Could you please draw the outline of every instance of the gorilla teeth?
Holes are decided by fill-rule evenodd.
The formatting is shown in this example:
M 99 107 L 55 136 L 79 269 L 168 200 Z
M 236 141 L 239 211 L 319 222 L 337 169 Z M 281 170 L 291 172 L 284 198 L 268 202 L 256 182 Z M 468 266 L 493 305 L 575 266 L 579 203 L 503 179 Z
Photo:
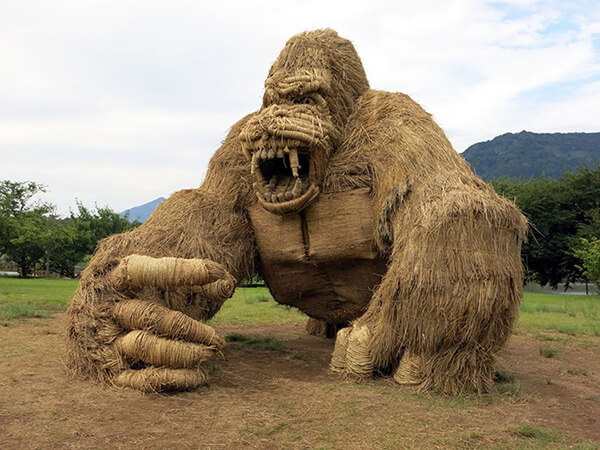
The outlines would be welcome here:
M 298 171 L 301 167 L 299 163 L 298 151 L 297 148 L 292 148 L 294 149 L 289 150 L 289 154 L 290 164 L 293 176 L 297 179 L 299 176 Z
M 306 184 L 300 179 L 296 179 L 289 177 L 283 180 L 279 184 L 273 177 L 268 184 L 264 183 L 254 183 L 254 187 L 264 199 L 266 202 L 278 203 L 292 200 L 299 197 L 306 192 Z
M 253 152 L 251 160 L 251 173 L 257 177 L 257 181 L 254 185 L 255 189 L 264 200 L 268 202 L 277 203 L 289 201 L 298 198 L 305 193 L 308 187 L 306 183 L 300 176 L 300 170 L 302 166 L 300 164 L 298 148 L 285 146 L 284 148 L 277 146 L 278 147 L 260 148 Z M 261 169 L 262 160 L 269 160 L 280 158 L 283 162 L 283 166 L 290 171 L 285 174 L 273 173 L 267 180 Z M 289 169 L 286 163 L 289 162 Z
M 302 180 L 298 178 L 296 180 L 291 192 L 294 197 L 298 197 L 301 195 L 304 190 L 304 186 Z
M 255 174 L 258 171 L 260 174 L 259 163 L 259 151 L 255 151 L 252 156 L 251 169 L 251 174 Z

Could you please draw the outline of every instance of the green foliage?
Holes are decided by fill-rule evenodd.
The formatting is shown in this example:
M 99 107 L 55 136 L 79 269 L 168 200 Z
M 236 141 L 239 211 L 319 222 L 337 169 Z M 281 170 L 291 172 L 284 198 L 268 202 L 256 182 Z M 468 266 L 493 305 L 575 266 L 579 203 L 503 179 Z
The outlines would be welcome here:
M 50 232 L 46 217 L 35 211 L 20 212 L 13 222 L 13 229 L 14 233 L 8 241 L 7 246 L 6 254 L 8 258 L 16 263 L 20 268 L 21 274 L 24 278 L 31 272 L 33 268 L 45 255 L 47 243 L 51 240 Z
M 75 276 L 76 265 L 83 260 L 94 251 L 98 241 L 110 235 L 127 231 L 139 225 L 137 222 L 132 223 L 107 207 L 90 210 L 81 203 L 77 201 L 77 212 L 72 211 L 69 217 L 60 221 L 55 221 L 51 241 L 48 246 L 48 265 L 49 269 L 64 276 L 71 277 Z
M 87 242 L 87 238 L 78 232 L 76 222 L 69 220 L 58 220 L 54 218 L 49 219 L 51 227 L 51 238 L 47 244 L 45 260 L 47 268 L 52 271 L 71 278 L 75 276 L 75 270 L 76 266 L 84 257 L 88 253 Z
M 502 370 L 500 369 L 495 371 L 494 376 L 494 381 L 498 394 L 518 396 L 521 392 L 521 386 L 517 381 L 514 373 L 507 370 Z
M 529 219 L 531 227 L 529 241 L 523 247 L 523 258 L 528 271 L 528 276 L 543 285 L 548 284 L 555 288 L 562 282 L 569 284 L 578 280 L 584 275 L 581 270 L 582 261 L 575 253 L 574 249 L 582 239 L 589 239 L 600 236 L 600 164 L 595 169 L 583 167 L 572 173 L 566 173 L 562 178 L 555 180 L 544 177 L 535 178 L 527 181 L 514 182 L 506 178 L 491 180 L 492 184 L 498 193 L 514 201 Z
M 600 288 L 600 241 L 594 237 L 589 240 L 585 238 L 581 238 L 579 241 L 580 248 L 574 254 L 582 260 L 582 268 L 584 276 L 589 280 L 595 283 L 599 290 Z
M 108 236 L 130 230 L 140 225 L 139 222 L 130 223 L 127 217 L 122 217 L 111 209 L 107 207 L 98 207 L 94 210 L 87 209 L 81 202 L 77 201 L 77 213 L 72 212 L 68 220 L 73 223 L 73 226 L 76 232 L 81 238 L 82 249 L 89 254 L 94 251 L 98 241 Z
M 507 177 L 515 180 L 522 179 L 528 179 L 544 175 L 551 178 L 558 178 L 566 171 L 572 171 L 584 164 L 595 164 L 600 161 L 600 133 L 534 133 L 523 131 L 519 133 L 509 133 L 496 137 L 490 141 L 477 143 L 471 146 L 461 154 L 473 166 L 478 175 L 487 180 L 499 177 Z
M 569 374 L 574 375 L 588 376 L 589 374 L 589 370 L 584 368 L 576 367 L 570 367 L 565 371 Z
M 46 191 L 44 186 L 33 182 L 14 182 L 6 180 L 0 182 L 0 254 L 5 254 L 9 260 L 13 261 L 19 266 L 22 276 L 27 276 L 35 265 L 41 260 L 45 253 L 45 248 L 50 238 L 47 216 L 53 209 L 52 205 L 32 200 L 37 195 Z
M 494 376 L 494 382 L 499 384 L 514 383 L 516 380 L 514 373 L 510 371 L 506 370 L 499 369 L 495 371 Z
M 5 325 L 10 324 L 11 321 L 15 319 L 28 318 L 49 318 L 50 316 L 48 313 L 36 307 L 36 305 L 29 303 L 0 303 L 0 324 Z
M 32 202 L 33 197 L 46 191 L 46 186 L 33 182 L 13 182 L 8 180 L 0 181 L 0 210 L 4 214 L 14 217 L 20 213 L 33 210 L 49 212 L 53 208 L 49 204 L 38 201 Z
M 65 276 L 74 277 L 76 264 L 93 252 L 98 240 L 115 233 L 119 233 L 135 227 L 138 223 L 133 224 L 107 207 L 90 210 L 77 201 L 77 212 L 64 219 L 57 217 L 53 212 L 55 208 L 51 204 L 32 200 L 37 195 L 45 192 L 45 186 L 32 182 L 14 182 L 6 180 L 0 182 L 0 256 L 4 255 L 19 266 L 22 278 L 28 276 L 37 265 Z

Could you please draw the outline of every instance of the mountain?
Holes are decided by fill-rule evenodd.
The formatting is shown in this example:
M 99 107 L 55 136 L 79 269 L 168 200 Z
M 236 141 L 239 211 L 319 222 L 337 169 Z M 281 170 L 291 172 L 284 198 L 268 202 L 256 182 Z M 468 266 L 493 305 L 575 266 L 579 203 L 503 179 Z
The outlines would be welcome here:
M 539 176 L 543 174 L 551 178 L 558 178 L 566 171 L 571 171 L 584 164 L 595 166 L 600 160 L 600 133 L 536 133 L 523 131 L 519 133 L 507 133 L 496 137 L 489 141 L 474 144 L 462 153 L 463 157 L 468 161 L 475 172 L 482 178 L 486 180 L 499 177 L 506 177 L 516 179 L 523 178 L 527 179 Z
M 127 214 L 129 214 L 128 218 L 131 222 L 138 221 L 143 223 L 152 213 L 155 209 L 165 198 L 163 196 L 142 205 L 136 206 L 121 212 L 119 216 L 123 217 Z

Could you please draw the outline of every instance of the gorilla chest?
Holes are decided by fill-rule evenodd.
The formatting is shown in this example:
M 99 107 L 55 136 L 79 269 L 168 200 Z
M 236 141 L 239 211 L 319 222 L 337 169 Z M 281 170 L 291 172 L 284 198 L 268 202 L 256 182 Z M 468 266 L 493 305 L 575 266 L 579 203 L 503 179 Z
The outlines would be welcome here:
M 341 323 L 357 318 L 365 311 L 374 289 L 380 282 L 386 267 L 385 260 L 378 255 L 374 242 L 375 225 L 369 189 L 360 189 L 342 193 L 320 195 L 314 203 L 300 213 L 282 216 L 270 213 L 259 206 L 250 209 L 250 216 L 255 233 L 265 280 L 276 300 L 280 303 L 295 306 L 310 316 L 333 323 Z

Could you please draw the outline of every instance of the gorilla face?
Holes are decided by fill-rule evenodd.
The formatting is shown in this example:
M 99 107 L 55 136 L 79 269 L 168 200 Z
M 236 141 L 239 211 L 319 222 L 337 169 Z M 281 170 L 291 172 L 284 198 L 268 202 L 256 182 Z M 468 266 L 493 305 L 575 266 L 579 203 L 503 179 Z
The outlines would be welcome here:
M 254 189 L 259 202 L 266 210 L 278 214 L 286 214 L 298 212 L 309 205 L 319 194 L 328 161 L 340 142 L 343 130 L 357 98 L 368 90 L 368 82 L 361 62 L 351 42 L 338 36 L 334 30 L 326 29 L 302 33 L 291 38 L 271 68 L 266 82 L 262 108 L 249 119 L 239 136 L 243 151 L 250 161 L 251 170 L 255 178 Z
M 281 71 L 271 75 L 266 82 L 265 98 L 262 109 L 250 119 L 240 134 L 243 150 L 251 162 L 251 171 L 255 178 L 254 188 L 259 202 L 268 211 L 279 214 L 286 214 L 300 211 L 307 206 L 318 196 L 326 165 L 332 152 L 337 133 L 331 119 L 328 104 L 326 100 L 330 92 L 327 73 L 321 70 L 304 70 L 293 73 Z

